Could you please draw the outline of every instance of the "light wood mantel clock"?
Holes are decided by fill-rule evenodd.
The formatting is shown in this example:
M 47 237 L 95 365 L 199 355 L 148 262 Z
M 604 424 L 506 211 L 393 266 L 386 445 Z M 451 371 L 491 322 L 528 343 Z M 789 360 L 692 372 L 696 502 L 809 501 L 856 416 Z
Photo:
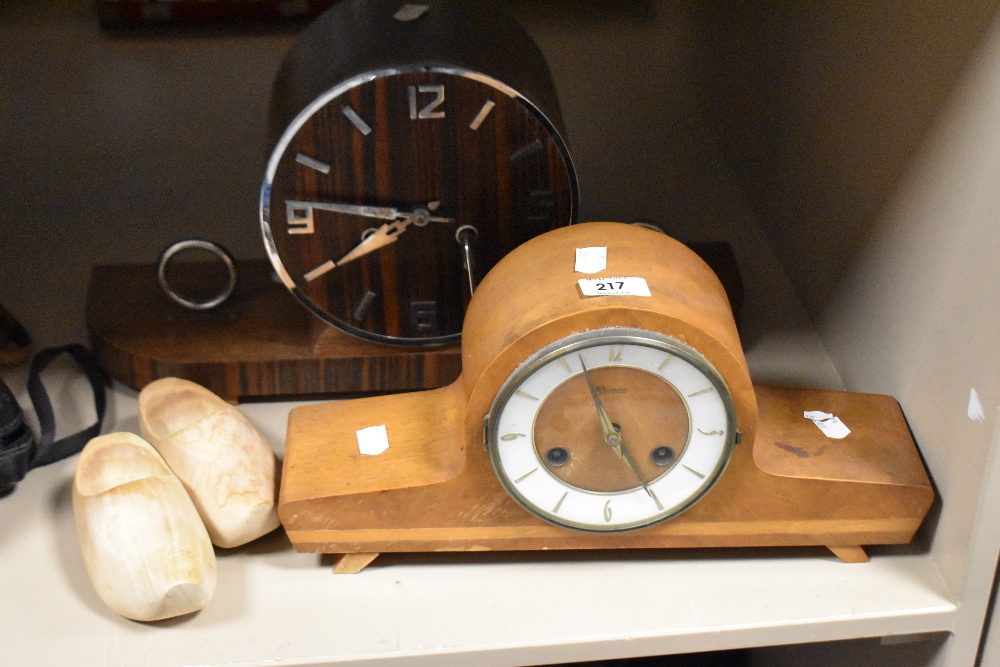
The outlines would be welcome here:
M 725 290 L 707 265 L 683 244 L 654 231 L 616 223 L 587 223 L 550 231 L 523 244 L 498 263 L 476 290 L 464 321 L 461 377 L 441 389 L 303 406 L 290 413 L 279 505 L 280 518 L 296 550 L 344 555 L 335 570 L 356 573 L 383 552 L 826 545 L 845 562 L 867 560 L 862 545 L 910 542 L 934 499 L 931 485 L 897 402 L 887 396 L 752 385 Z M 591 275 L 575 272 L 576 250 L 606 247 L 606 270 Z M 805 411 L 834 415 L 851 434 L 830 438 Z

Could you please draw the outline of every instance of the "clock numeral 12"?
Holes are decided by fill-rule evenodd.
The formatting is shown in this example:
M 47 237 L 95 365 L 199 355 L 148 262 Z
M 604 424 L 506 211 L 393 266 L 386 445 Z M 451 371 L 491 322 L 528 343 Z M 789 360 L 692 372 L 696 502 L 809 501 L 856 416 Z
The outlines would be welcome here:
M 437 109 L 444 103 L 445 95 L 445 90 L 444 85 L 428 85 L 412 86 L 408 86 L 409 108 L 409 118 L 414 120 L 419 119 L 436 119 L 445 117 L 445 111 Z M 417 102 L 418 93 L 430 93 L 434 94 L 434 98 L 424 106 L 418 109 Z

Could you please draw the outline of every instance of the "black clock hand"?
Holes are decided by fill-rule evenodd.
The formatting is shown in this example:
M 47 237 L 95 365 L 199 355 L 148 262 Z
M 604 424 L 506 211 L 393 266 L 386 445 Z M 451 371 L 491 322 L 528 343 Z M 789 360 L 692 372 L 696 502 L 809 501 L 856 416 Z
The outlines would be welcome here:
M 661 503 L 639 474 L 634 461 L 628 451 L 621 435 L 621 429 L 613 423 L 604 408 L 581 355 L 578 355 L 582 369 L 600 418 L 604 440 L 627 466 L 645 491 L 656 504 L 658 509 L 663 510 Z

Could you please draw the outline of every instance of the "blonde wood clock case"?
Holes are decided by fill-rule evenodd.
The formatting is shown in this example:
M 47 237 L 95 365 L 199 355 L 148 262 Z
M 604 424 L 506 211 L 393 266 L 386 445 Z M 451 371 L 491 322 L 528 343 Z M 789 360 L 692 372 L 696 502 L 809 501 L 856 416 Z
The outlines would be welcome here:
M 910 542 L 933 500 L 933 490 L 897 402 L 888 396 L 752 385 L 724 288 L 708 266 L 685 245 L 654 231 L 616 223 L 588 223 L 555 230 L 528 241 L 499 262 L 480 284 L 469 306 L 463 331 L 461 376 L 440 389 L 303 406 L 290 412 L 279 506 L 280 518 L 296 550 L 343 555 L 336 571 L 355 573 L 383 552 L 826 545 L 845 562 L 867 560 L 862 545 Z M 650 296 L 583 296 L 573 265 L 576 248 L 607 247 L 607 269 L 594 277 L 643 277 Z M 815 409 L 836 415 L 852 430 L 844 439 L 829 439 L 803 412 Z M 360 435 L 384 427 L 388 448 L 377 454 L 360 453 Z M 524 426 L 508 427 L 501 419 L 512 398 L 534 406 L 518 417 Z M 501 460 L 511 447 L 521 447 L 521 461 L 506 467 Z M 566 376 L 538 385 L 543 368 Z M 706 413 L 696 405 L 705 395 L 718 405 Z M 688 380 L 675 374 L 687 367 Z

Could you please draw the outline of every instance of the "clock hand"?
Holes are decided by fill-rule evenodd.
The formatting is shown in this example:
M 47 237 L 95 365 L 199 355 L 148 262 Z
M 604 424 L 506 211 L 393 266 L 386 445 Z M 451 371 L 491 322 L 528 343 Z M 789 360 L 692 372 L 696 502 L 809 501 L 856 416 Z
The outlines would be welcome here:
M 584 375 L 600 419 L 605 442 L 610 446 L 615 453 L 627 466 L 646 492 L 655 503 L 658 509 L 663 510 L 661 503 L 639 474 L 634 461 L 629 453 L 621 436 L 621 429 L 613 423 L 604 408 L 581 355 L 578 355 Z
M 312 233 L 314 228 L 314 210 L 321 210 L 383 220 L 414 219 L 419 226 L 432 222 L 453 223 L 455 219 L 431 216 L 429 212 L 435 210 L 441 202 L 435 201 L 429 203 L 426 208 L 418 208 L 411 212 L 402 212 L 395 208 L 370 206 L 336 202 L 289 200 L 286 203 L 286 218 L 290 233 Z
M 607 444 L 613 447 L 620 442 L 620 437 L 613 423 L 610 419 L 605 410 L 583 360 L 582 355 L 578 355 L 583 371 L 583 373 L 588 385 L 599 416 L 604 438 Z

